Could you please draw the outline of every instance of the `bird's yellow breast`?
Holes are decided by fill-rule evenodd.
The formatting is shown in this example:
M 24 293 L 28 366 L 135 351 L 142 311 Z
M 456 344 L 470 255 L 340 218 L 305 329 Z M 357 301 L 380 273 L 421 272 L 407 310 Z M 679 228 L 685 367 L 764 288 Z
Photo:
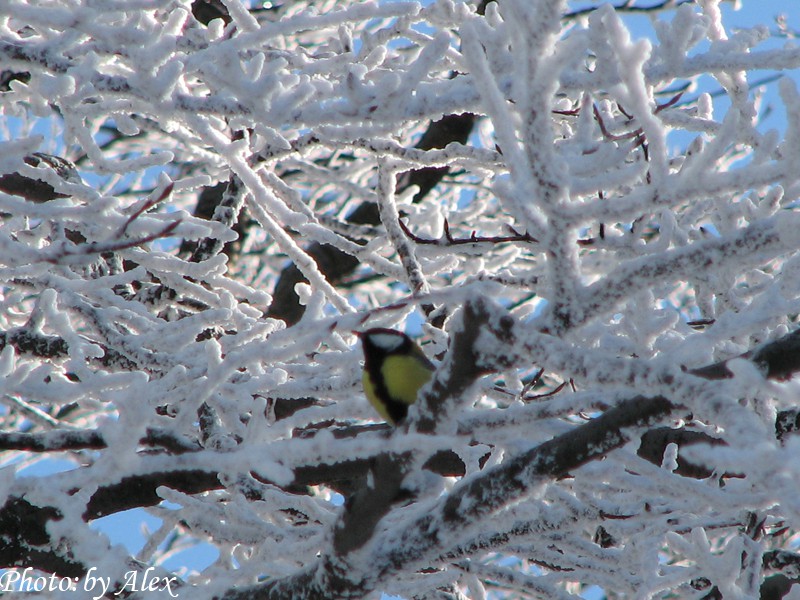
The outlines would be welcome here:
M 421 387 L 430 380 L 432 373 L 418 357 L 412 355 L 391 355 L 386 358 L 381 368 L 382 375 L 390 397 L 408 405 L 413 404 Z
M 380 415 L 389 423 L 396 424 L 396 419 L 392 417 L 392 413 L 397 414 L 398 409 L 405 414 L 405 408 L 415 402 L 420 388 L 431 379 L 432 372 L 425 364 L 413 355 L 391 355 L 386 357 L 381 366 L 380 373 L 382 380 L 382 385 L 373 381 L 366 369 L 362 376 L 362 382 L 367 398 Z

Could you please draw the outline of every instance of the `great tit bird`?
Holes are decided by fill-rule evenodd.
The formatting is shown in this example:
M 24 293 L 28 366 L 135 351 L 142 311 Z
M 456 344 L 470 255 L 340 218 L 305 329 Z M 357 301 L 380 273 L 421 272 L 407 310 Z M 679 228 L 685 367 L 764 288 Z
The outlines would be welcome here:
M 419 391 L 431 378 L 435 367 L 418 346 L 406 335 L 396 330 L 381 328 L 374 328 L 358 334 L 361 339 L 365 360 L 362 381 L 365 394 L 370 402 L 380 415 L 390 424 L 396 425 L 405 419 L 409 406 L 415 402 Z

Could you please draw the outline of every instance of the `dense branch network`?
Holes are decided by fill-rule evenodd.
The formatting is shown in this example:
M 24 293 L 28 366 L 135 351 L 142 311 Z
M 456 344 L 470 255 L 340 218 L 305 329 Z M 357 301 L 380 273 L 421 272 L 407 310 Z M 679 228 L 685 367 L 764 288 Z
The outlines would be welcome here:
M 596 584 L 613 595 L 778 598 L 796 581 L 800 559 L 787 540 L 795 533 L 792 440 L 800 425 L 792 378 L 800 367 L 797 191 L 800 185 L 800 96 L 784 74 L 800 65 L 797 48 L 763 49 L 763 29 L 726 34 L 718 2 L 627 2 L 572 10 L 561 2 L 328 4 L 310 12 L 301 2 L 246 9 L 241 3 L 198 0 L 190 8 L 129 10 L 79 1 L 68 11 L 30 0 L 21 14 L 2 9 L 0 103 L 9 114 L 51 118 L 63 158 L 42 150 L 41 126 L 19 129 L 3 146 L 0 168 L 0 449 L 8 459 L 0 526 L 0 567 L 25 566 L 72 579 L 117 560 L 138 575 L 190 540 L 206 540 L 219 548 L 221 559 L 184 584 L 228 598 L 358 598 L 383 591 L 411 598 L 485 596 L 487 588 L 571 599 L 567 584 Z M 422 328 L 423 351 L 439 365 L 399 428 L 376 422 L 359 389 L 361 351 L 352 333 L 371 327 Z M 101 518 L 142 507 L 163 521 L 135 559 L 103 538 Z M 778 81 L 788 123 L 785 135 L 761 132 L 751 69 L 772 70 L 757 85 Z M 633 39 L 623 20 L 628 13 L 651 13 L 657 35 L 649 41 Z M 25 471 L 56 457 L 73 467 L 41 477 Z M 127 592 L 117 563 L 109 593 Z M 689 133 L 686 150 L 674 151 L 673 131 Z
M 227 598 L 261 597 L 278 598 L 323 597 L 355 597 L 368 591 L 411 561 L 418 563 L 423 556 L 434 562 L 441 549 L 433 540 L 452 537 L 465 523 L 479 521 L 524 496 L 544 480 L 555 480 L 627 443 L 637 432 L 643 432 L 643 456 L 658 463 L 666 444 L 720 443 L 716 438 L 670 428 L 669 441 L 652 439 L 659 430 L 648 430 L 648 426 L 662 421 L 683 408 L 662 397 L 635 396 L 606 411 L 600 416 L 489 470 L 453 491 L 417 522 L 404 525 L 406 543 L 379 559 L 378 578 L 332 572 L 321 580 L 337 583 L 332 588 L 313 590 L 319 579 L 307 573 L 249 590 L 228 593 Z M 366 485 L 366 475 L 371 473 L 371 484 L 356 490 L 340 520 L 333 546 L 335 553 L 314 569 L 340 569 L 350 553 L 361 551 L 373 535 L 396 535 L 391 532 L 374 533 L 374 526 L 403 499 L 402 484 L 413 463 L 408 456 L 380 455 L 347 468 L 343 463 L 310 466 L 315 479 L 308 479 L 303 468 L 296 469 L 291 486 L 323 484 L 336 486 L 336 478 L 351 477 Z M 213 471 L 177 470 L 122 478 L 118 484 L 102 488 L 93 494 L 82 517 L 89 520 L 138 506 L 152 505 L 161 501 L 155 490 L 162 485 L 190 494 L 221 488 L 220 475 Z M 0 556 L 7 562 L 21 561 L 46 570 L 64 561 L 56 571 L 66 577 L 86 572 L 60 554 L 34 548 L 48 548 L 47 520 L 59 517 L 57 508 L 30 506 L 23 498 L 10 497 L 1 513 L 9 522 L 5 524 L 12 528 L 19 503 L 26 503 L 27 534 L 40 541 L 28 546 L 6 546 Z M 488 365 L 478 349 L 474 334 L 462 338 L 456 337 L 450 351 L 451 360 L 441 369 L 446 377 L 432 388 L 432 395 L 426 399 L 429 405 L 446 405 L 448 395 L 458 397 L 482 374 L 505 367 L 501 364 Z M 3 448 L 38 452 L 104 448 L 105 444 L 98 432 L 54 432 L 50 435 L 4 434 L 0 439 Z M 785 379 L 800 368 L 800 353 L 794 352 L 800 338 L 797 331 L 743 356 L 771 378 Z M 507 316 L 497 320 L 497 309 L 480 300 L 465 306 L 463 320 L 480 325 L 474 331 L 491 331 L 491 322 L 502 324 L 494 333 L 502 344 L 514 346 L 514 322 Z M 154 431 L 139 444 L 166 449 L 169 453 L 198 452 L 199 444 L 173 440 Z M 693 371 L 694 375 L 713 378 L 730 376 L 722 363 Z M 364 514 L 374 514 L 372 527 L 365 527 Z M 417 426 L 424 428 L 435 422 L 422 419 Z M 401 548 L 415 549 L 405 554 Z M 662 451 L 653 451 L 653 444 Z

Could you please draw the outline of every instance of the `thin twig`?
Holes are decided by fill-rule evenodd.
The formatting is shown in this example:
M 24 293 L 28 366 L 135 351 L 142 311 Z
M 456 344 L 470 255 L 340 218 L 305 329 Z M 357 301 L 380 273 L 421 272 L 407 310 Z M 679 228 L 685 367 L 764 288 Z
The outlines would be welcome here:
M 148 198 L 128 219 L 121 228 L 118 234 L 120 237 L 124 235 L 129 225 L 142 214 L 171 195 L 174 188 L 174 183 L 170 182 L 162 191 L 158 196 Z
M 423 238 L 412 233 L 400 218 L 399 221 L 400 226 L 404 233 L 413 241 L 418 244 L 425 245 L 448 246 L 483 243 L 489 243 L 493 244 L 519 242 L 537 242 L 539 241 L 526 233 L 522 234 L 507 224 L 508 229 L 512 232 L 512 236 L 477 236 L 473 230 L 468 238 L 456 238 L 452 235 L 448 221 L 444 220 L 444 234 L 443 238 L 435 239 Z
M 60 264 L 64 259 L 69 257 L 86 256 L 96 254 L 102 254 L 108 252 L 114 252 L 138 246 L 161 238 L 168 237 L 177 227 L 182 221 L 179 219 L 168 224 L 159 231 L 153 234 L 139 238 L 116 242 L 93 242 L 77 246 L 75 250 L 64 249 L 50 257 L 45 258 L 45 261 L 54 264 Z

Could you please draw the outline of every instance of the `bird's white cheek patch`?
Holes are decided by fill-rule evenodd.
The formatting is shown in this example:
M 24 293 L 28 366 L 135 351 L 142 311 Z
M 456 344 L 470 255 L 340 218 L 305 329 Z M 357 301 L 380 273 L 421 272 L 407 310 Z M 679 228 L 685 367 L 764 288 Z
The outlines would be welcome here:
M 391 352 L 399 348 L 403 342 L 402 336 L 389 334 L 374 334 L 370 336 L 370 341 L 376 346 L 387 352 Z

